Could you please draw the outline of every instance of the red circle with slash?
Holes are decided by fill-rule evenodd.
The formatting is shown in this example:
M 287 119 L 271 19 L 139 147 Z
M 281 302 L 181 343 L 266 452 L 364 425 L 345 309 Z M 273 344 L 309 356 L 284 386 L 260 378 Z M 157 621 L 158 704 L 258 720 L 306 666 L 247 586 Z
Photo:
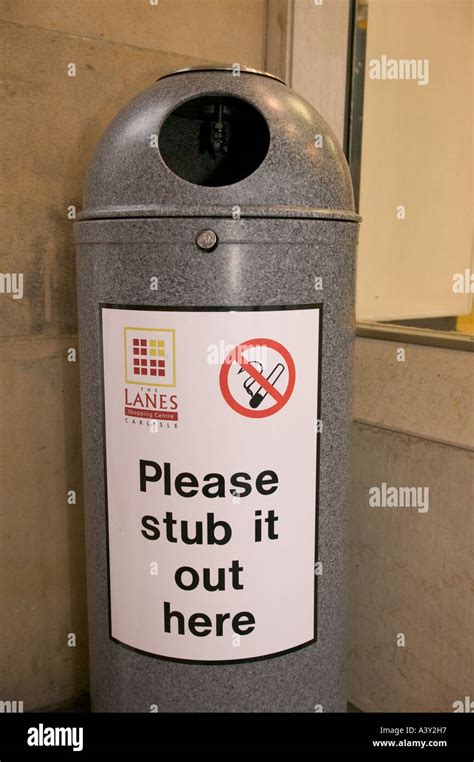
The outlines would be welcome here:
M 296 376 L 295 365 L 292 357 L 288 350 L 280 343 L 271 339 L 261 338 L 256 338 L 237 345 L 225 358 L 220 371 L 219 382 L 222 395 L 232 409 L 242 415 L 253 418 L 263 418 L 274 414 L 283 408 L 288 401 L 294 389 Z M 276 401 L 272 406 L 261 410 L 247 408 L 235 400 L 230 391 L 228 379 L 231 366 L 235 361 Z M 282 394 L 277 391 L 265 377 L 242 355 L 248 348 L 265 346 L 278 352 L 286 362 L 289 376 L 286 391 Z

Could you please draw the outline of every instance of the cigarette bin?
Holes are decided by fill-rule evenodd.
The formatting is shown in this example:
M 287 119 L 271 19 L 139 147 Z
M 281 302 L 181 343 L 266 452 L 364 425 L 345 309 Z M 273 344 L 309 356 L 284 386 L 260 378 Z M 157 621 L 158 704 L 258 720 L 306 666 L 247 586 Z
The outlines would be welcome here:
M 88 169 L 82 211 L 75 225 L 77 260 L 92 709 L 96 711 L 277 712 L 345 711 L 347 697 L 345 680 L 347 559 L 355 250 L 359 227 L 347 163 L 331 129 L 309 104 L 276 77 L 246 68 L 181 70 L 163 78 L 123 108 L 102 136 Z

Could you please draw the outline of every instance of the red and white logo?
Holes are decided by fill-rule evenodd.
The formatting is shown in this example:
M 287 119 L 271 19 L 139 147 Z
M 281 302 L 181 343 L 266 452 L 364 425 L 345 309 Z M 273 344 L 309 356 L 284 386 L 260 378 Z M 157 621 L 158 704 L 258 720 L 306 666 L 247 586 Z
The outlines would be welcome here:
M 291 397 L 295 384 L 296 374 L 294 361 L 288 350 L 279 342 L 265 338 L 255 338 L 239 344 L 226 357 L 221 367 L 219 381 L 222 394 L 225 400 L 234 411 L 249 418 L 262 418 L 275 414 L 283 408 Z
M 145 383 L 149 385 L 170 387 L 175 386 L 175 331 L 171 329 L 149 329 L 125 327 L 125 379 L 126 383 L 138 384 L 142 385 Z
M 166 391 L 176 386 L 176 362 L 175 329 L 124 327 L 125 356 L 125 415 L 135 418 L 170 420 L 176 421 L 178 417 L 177 408 L 177 396 Z

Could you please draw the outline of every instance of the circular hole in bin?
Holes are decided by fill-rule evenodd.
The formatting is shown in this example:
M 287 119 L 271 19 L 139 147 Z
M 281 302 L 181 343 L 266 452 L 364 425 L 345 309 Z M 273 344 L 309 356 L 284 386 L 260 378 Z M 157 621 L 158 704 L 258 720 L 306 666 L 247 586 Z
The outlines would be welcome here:
M 193 99 L 180 106 L 166 118 L 159 135 L 159 149 L 163 160 L 169 169 L 184 180 L 197 185 L 215 187 L 234 184 L 251 175 L 262 163 L 269 149 L 270 135 L 267 123 L 261 113 L 246 101 L 228 96 L 209 95 Z

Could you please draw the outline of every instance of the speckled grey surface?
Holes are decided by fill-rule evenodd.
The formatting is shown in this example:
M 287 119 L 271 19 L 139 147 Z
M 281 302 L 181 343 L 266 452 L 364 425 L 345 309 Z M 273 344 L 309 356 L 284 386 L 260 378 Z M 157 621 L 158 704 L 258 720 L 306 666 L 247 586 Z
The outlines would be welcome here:
M 267 77 L 243 73 L 237 78 L 230 72 L 208 71 L 185 74 L 164 78 L 134 99 L 115 117 L 98 145 L 87 174 L 83 210 L 79 219 L 90 219 L 95 217 L 134 216 L 197 213 L 203 215 L 203 208 L 218 207 L 227 217 L 236 204 L 256 212 L 269 206 L 346 211 L 345 216 L 351 218 L 354 207 L 351 180 L 342 151 L 334 134 L 322 117 L 303 99 L 281 82 Z M 241 98 L 252 103 L 267 120 L 271 136 L 270 148 L 263 164 L 250 176 L 237 184 L 217 188 L 197 186 L 182 180 L 171 172 L 161 159 L 158 148 L 150 147 L 150 136 L 159 134 L 166 117 L 181 103 L 206 94 L 220 94 Z M 325 137 L 320 148 L 314 146 L 318 134 Z
M 138 98 L 118 116 L 97 151 L 88 176 L 83 214 L 75 227 L 78 273 L 82 416 L 85 481 L 92 708 L 96 711 L 148 711 L 156 704 L 160 712 L 313 711 L 321 704 L 324 712 L 345 711 L 347 698 L 345 670 L 346 652 L 347 536 L 350 472 L 351 382 L 355 253 L 358 231 L 347 166 L 331 132 L 310 106 L 278 81 L 250 74 L 235 78 L 229 73 L 203 72 L 166 78 Z M 319 501 L 319 555 L 324 571 L 318 579 L 318 641 L 293 653 L 254 662 L 216 665 L 175 663 L 137 653 L 109 640 L 99 303 L 188 306 L 304 304 L 319 302 L 324 304 L 321 413 L 322 419 Z M 232 186 L 213 188 L 194 186 L 174 176 L 151 151 L 144 137 L 157 130 L 165 112 L 185 98 L 215 90 L 232 92 L 256 103 L 269 121 L 272 147 L 260 168 L 247 179 Z M 197 249 L 194 238 L 202 228 L 212 228 L 220 238 L 216 251 L 207 254 Z M 325 134 L 325 148 L 314 149 L 314 134 Z M 149 291 L 150 277 L 159 275 L 159 291 Z M 243 218 L 234 221 L 229 210 L 239 204 Z M 315 291 L 315 277 L 323 278 L 323 291 Z

